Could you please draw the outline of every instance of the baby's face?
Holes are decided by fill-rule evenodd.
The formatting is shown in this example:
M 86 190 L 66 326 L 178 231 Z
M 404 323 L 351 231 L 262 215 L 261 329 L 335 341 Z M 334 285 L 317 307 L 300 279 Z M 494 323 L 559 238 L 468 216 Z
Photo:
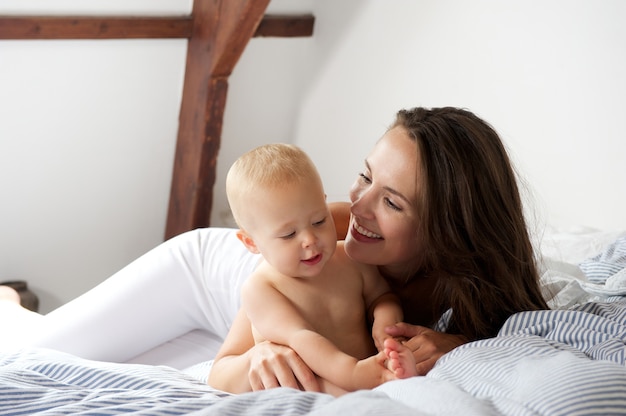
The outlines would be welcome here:
M 253 218 L 252 236 L 257 247 L 267 262 L 281 273 L 292 277 L 311 277 L 320 273 L 328 259 L 332 257 L 336 247 L 336 233 L 334 223 L 327 206 L 322 185 L 313 183 L 305 185 L 293 185 L 278 189 L 260 191 L 264 198 L 257 198 L 254 207 L 248 207 Z

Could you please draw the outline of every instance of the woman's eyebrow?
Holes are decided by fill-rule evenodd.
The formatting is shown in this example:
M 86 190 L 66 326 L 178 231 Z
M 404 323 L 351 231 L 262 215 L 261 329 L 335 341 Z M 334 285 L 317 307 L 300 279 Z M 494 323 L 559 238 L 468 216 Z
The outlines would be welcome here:
M 393 188 L 387 186 L 383 186 L 383 190 L 384 189 L 390 193 L 398 197 L 407 203 L 407 204 L 412 205 L 411 201 L 402 194 L 402 193 L 398 191 Z
M 398 197 L 410 205 L 414 205 L 411 202 L 404 194 L 397 190 L 389 186 L 382 186 L 382 190 L 383 189 L 392 194 Z M 372 172 L 372 170 L 366 158 L 365 163 L 366 169 L 371 172 Z

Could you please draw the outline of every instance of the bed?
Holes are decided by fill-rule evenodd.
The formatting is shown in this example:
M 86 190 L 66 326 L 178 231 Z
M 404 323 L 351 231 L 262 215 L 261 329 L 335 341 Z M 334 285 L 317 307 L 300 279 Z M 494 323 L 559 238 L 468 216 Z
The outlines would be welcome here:
M 427 376 L 389 382 L 371 391 L 358 391 L 336 398 L 326 394 L 304 392 L 283 388 L 232 396 L 206 385 L 206 363 L 184 371 L 168 367 L 91 361 L 51 350 L 25 348 L 4 351 L 0 356 L 0 415 L 41 414 L 114 414 L 132 412 L 139 414 L 258 415 L 374 414 L 397 415 L 545 415 L 626 414 L 626 232 L 605 232 L 581 229 L 562 231 L 549 230 L 536 242 L 542 265 L 541 281 L 552 310 L 520 313 L 509 318 L 496 337 L 466 344 L 443 356 Z

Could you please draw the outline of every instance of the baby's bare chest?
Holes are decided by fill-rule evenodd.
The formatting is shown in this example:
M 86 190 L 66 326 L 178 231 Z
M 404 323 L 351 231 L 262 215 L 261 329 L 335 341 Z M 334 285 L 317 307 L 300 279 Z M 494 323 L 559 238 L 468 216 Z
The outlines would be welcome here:
M 285 294 L 301 311 L 307 317 L 313 318 L 317 321 L 324 317 L 333 321 L 349 320 L 351 316 L 355 315 L 359 318 L 362 314 L 353 314 L 349 311 L 365 309 L 362 284 L 360 279 L 345 276 L 339 277 L 335 279 L 328 279 L 310 284 L 294 285 L 284 289 L 290 292 Z
M 328 279 L 320 279 L 314 282 L 293 282 L 280 288 L 284 295 L 289 298 L 301 315 L 317 332 L 330 340 L 342 350 L 352 355 L 363 355 L 370 351 L 371 336 L 368 328 L 366 307 L 363 297 L 363 283 L 361 278 L 345 274 Z

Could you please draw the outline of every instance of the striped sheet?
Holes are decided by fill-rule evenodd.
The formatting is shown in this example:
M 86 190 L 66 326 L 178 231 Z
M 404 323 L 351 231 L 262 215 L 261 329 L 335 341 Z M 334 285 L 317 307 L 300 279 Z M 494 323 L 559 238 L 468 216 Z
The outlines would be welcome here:
M 496 409 L 498 414 L 517 415 L 626 415 L 626 298 L 612 303 L 590 303 L 569 311 L 551 311 L 525 312 L 513 316 L 505 324 L 497 337 L 464 345 L 443 357 L 428 377 L 452 381 L 455 385 Z
M 545 311 L 520 313 L 509 319 L 497 337 L 467 344 L 444 356 L 427 377 L 419 377 L 388 383 L 372 391 L 355 392 L 335 399 L 327 395 L 282 389 L 239 395 L 230 395 L 217 391 L 174 369 L 130 364 L 114 364 L 90 361 L 48 350 L 29 350 L 0 356 L 0 415 L 119 414 L 124 413 L 159 415 L 272 415 L 276 414 L 301 415 L 350 414 L 421 415 L 597 415 L 626 414 L 626 297 L 612 303 L 591 303 L 569 311 Z
M 398 402 L 391 401 L 385 394 L 371 391 L 355 393 L 336 400 L 325 394 L 307 393 L 285 388 L 239 395 L 231 395 L 217 391 L 174 369 L 133 364 L 117 364 L 91 361 L 49 350 L 34 349 L 0 356 L 0 415 L 75 415 L 79 414 L 110 415 L 129 413 L 140 415 L 217 415 L 221 416 L 335 414 L 347 409 L 358 414 L 382 414 L 394 416 L 416 415 L 414 410 Z
M 604 283 L 607 279 L 623 270 L 626 266 L 626 237 L 621 237 L 612 243 L 599 254 L 583 261 L 579 266 L 591 283 Z

